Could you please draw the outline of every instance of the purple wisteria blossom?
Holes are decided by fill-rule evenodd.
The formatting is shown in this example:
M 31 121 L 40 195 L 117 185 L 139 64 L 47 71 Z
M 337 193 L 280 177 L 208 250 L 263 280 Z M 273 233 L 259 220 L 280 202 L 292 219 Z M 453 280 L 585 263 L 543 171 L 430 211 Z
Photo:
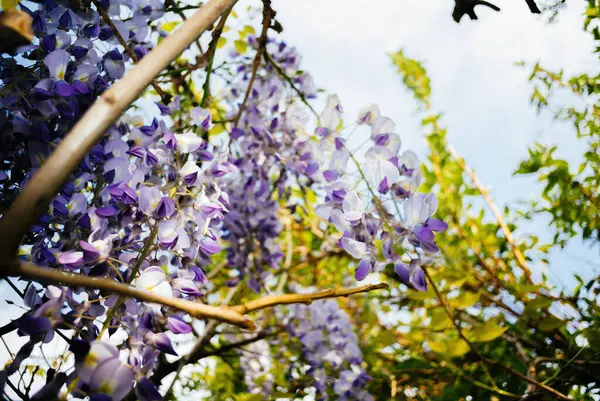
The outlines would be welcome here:
M 336 96 L 330 95 L 315 132 L 320 144 L 313 157 L 321 161 L 319 170 L 325 201 L 317 207 L 317 214 L 332 224 L 342 234 L 338 245 L 357 261 L 354 277 L 359 281 L 363 280 L 378 267 L 393 263 L 402 281 L 424 292 L 427 288 L 424 271 L 420 266 L 426 263 L 417 256 L 421 253 L 434 254 L 439 251 L 435 241 L 435 233 L 446 231 L 447 224 L 433 216 L 437 208 L 436 195 L 418 192 L 422 179 L 419 160 L 413 152 L 406 150 L 401 154 L 401 138 L 394 132 L 395 124 L 391 119 L 381 115 L 377 106 L 372 105 L 361 110 L 357 119 L 357 124 L 371 126 L 371 146 L 364 150 L 351 151 L 341 129 L 342 109 Z M 406 256 L 395 254 L 400 247 L 408 251 Z M 379 252 L 376 242 L 383 240 L 383 252 Z M 410 257 L 409 269 L 402 260 Z M 353 175 L 347 173 L 352 168 L 359 171 Z M 359 158 L 364 159 L 364 163 L 356 163 Z M 412 251 L 405 248 L 414 247 Z

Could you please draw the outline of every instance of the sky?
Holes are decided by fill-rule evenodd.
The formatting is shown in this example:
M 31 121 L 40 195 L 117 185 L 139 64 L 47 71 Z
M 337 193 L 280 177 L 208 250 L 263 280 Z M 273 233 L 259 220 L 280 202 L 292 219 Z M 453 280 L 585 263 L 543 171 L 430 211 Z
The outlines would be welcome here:
M 527 80 L 535 61 L 552 70 L 564 69 L 566 75 L 595 70 L 597 66 L 591 36 L 582 29 L 585 1 L 571 1 L 551 25 L 545 16 L 531 15 L 524 1 L 495 0 L 502 12 L 478 7 L 479 20 L 471 21 L 465 16 L 459 25 L 451 17 L 454 1 L 386 0 L 363 1 L 357 0 L 304 0 L 291 6 L 282 0 L 273 0 L 273 6 L 284 29 L 282 37 L 298 49 L 303 58 L 302 68 L 312 74 L 318 87 L 338 95 L 349 118 L 353 118 L 361 107 L 375 102 L 383 113 L 394 120 L 405 149 L 410 148 L 425 158 L 426 151 L 415 103 L 403 86 L 388 55 L 402 48 L 407 56 L 423 62 L 431 78 L 433 109 L 444 113 L 443 121 L 448 129 L 448 141 L 476 172 L 500 206 L 534 198 L 540 194 L 540 187 L 531 177 L 513 177 L 512 173 L 527 155 L 527 147 L 537 141 L 559 145 L 559 155 L 573 162 L 579 161 L 582 147 L 574 141 L 575 134 L 570 125 L 553 120 L 548 113 L 538 114 L 529 101 L 533 89 Z M 555 284 L 569 289 L 574 286 L 573 272 L 589 278 L 595 273 L 587 260 L 597 260 L 599 252 L 575 240 L 571 245 L 552 254 L 549 276 Z M 548 221 L 540 219 L 515 235 L 522 239 L 533 233 L 549 240 L 546 233 Z M 520 61 L 525 62 L 525 67 L 515 66 Z M 322 101 L 315 109 L 322 109 Z

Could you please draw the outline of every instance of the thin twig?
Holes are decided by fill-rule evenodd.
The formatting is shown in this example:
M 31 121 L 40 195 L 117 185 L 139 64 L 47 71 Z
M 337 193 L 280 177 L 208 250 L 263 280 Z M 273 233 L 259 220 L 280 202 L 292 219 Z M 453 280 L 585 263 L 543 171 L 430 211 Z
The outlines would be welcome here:
M 155 224 L 146 240 L 145 244 L 137 258 L 137 261 L 126 284 L 129 286 L 135 279 L 143 262 L 144 262 L 151 251 L 158 232 L 158 224 Z M 121 294 L 113 306 L 106 315 L 106 319 L 103 326 L 97 337 L 100 340 L 104 333 L 109 327 L 113 317 L 116 312 L 125 300 L 124 294 Z
M 291 294 L 267 296 L 256 300 L 250 301 L 241 305 L 233 306 L 231 309 L 243 314 L 277 305 L 303 303 L 309 305 L 315 300 L 338 297 L 346 297 L 353 294 L 388 288 L 388 284 L 384 283 L 371 284 L 351 289 L 330 289 L 308 294 Z
M 425 266 L 421 267 L 434 290 L 435 293 L 438 299 L 445 311 L 448 317 L 452 322 L 458 333 L 460 337 L 468 346 L 471 351 L 475 353 L 480 360 L 484 359 L 479 352 L 471 342 L 464 334 L 460 325 L 456 319 L 450 307 L 442 296 L 440 292 Z M 495 381 L 489 372 L 487 368 L 484 363 L 479 364 L 490 381 L 494 389 L 499 389 Z
M 16 387 L 13 384 L 9 379 L 6 379 L 6 383 L 22 400 L 26 400 L 29 398 L 24 394 Z
M 111 29 L 113 33 L 126 52 L 135 64 L 139 62 L 139 61 L 137 56 L 129 46 L 116 27 L 110 17 L 98 2 L 97 0 L 92 0 L 92 2 L 96 7 L 103 20 Z M 168 104 L 171 96 L 163 91 L 154 78 L 151 84 L 155 90 L 161 98 L 163 103 Z
M 532 284 L 531 272 L 524 256 L 520 249 L 516 245 L 512 233 L 505 221 L 503 216 L 495 204 L 488 191 L 482 185 L 474 171 L 467 166 L 464 160 L 454 149 L 451 145 L 448 145 L 449 152 L 455 160 L 456 162 L 470 178 L 481 194 L 504 233 L 507 241 L 519 265 L 526 276 L 528 281 Z
M 237 127 L 242 115 L 253 86 L 261 60 L 263 53 L 266 53 L 267 34 L 271 23 L 271 20 L 274 16 L 274 12 L 270 6 L 270 0 L 263 0 L 263 17 L 262 30 L 261 34 L 257 40 L 258 46 L 257 52 L 252 64 L 252 72 L 245 95 L 233 123 L 233 127 Z
M 498 366 L 507 372 L 517 376 L 523 380 L 540 388 L 556 397 L 561 400 L 571 400 L 569 397 L 554 389 L 523 374 L 522 373 L 502 364 L 502 363 L 486 358 L 482 360 L 489 364 Z
M 203 349 L 200 349 L 195 353 L 193 358 L 190 358 L 190 362 L 194 361 L 198 361 L 201 359 L 212 356 L 220 356 L 226 352 L 258 341 L 270 337 L 278 335 L 282 330 L 278 330 L 271 332 L 268 330 L 264 330 L 255 336 L 238 342 L 225 345 L 215 350 L 208 351 Z M 158 366 L 159 367 L 151 378 L 156 385 L 165 377 L 173 371 L 177 364 L 177 361 Z
M 268 52 L 264 52 L 264 57 L 267 63 L 271 64 L 278 73 L 291 87 L 298 95 L 300 99 L 311 111 L 315 117 L 319 120 L 319 115 L 310 104 L 306 98 L 305 94 L 296 87 L 293 81 L 285 72 L 270 56 Z
M 229 8 L 221 17 L 217 26 L 212 33 L 212 38 L 207 51 L 202 57 L 208 59 L 208 63 L 206 69 L 206 76 L 205 81 L 203 85 L 203 96 L 200 103 L 200 107 L 204 108 L 207 104 L 210 93 L 210 80 L 212 69 L 217 47 L 224 28 L 226 21 L 230 14 L 232 8 Z

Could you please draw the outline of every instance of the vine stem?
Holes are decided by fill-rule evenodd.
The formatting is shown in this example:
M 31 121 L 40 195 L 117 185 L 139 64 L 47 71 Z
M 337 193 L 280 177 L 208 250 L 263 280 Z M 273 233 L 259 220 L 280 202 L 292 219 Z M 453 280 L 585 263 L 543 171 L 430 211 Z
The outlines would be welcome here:
M 143 262 L 151 251 L 155 240 L 158 233 L 158 224 L 155 224 L 150 233 L 142 250 L 137 259 L 136 265 L 134 267 L 129 278 L 127 285 L 130 285 L 136 277 Z M 97 338 L 100 339 L 104 333 L 109 327 L 113 317 L 116 312 L 123 302 L 126 297 L 122 294 L 121 294 L 114 305 L 107 314 L 105 322 Z
M 264 57 L 266 62 L 272 66 L 278 73 L 290 86 L 297 94 L 302 102 L 306 105 L 317 119 L 317 124 L 320 125 L 320 117 L 319 115 L 310 104 L 306 98 L 306 97 L 302 91 L 296 87 L 292 79 L 285 72 L 282 67 L 277 64 L 270 56 L 267 52 L 264 52 Z
M 479 352 L 468 338 L 464 334 L 460 325 L 457 321 L 450 307 L 446 301 L 442 296 L 440 291 L 430 275 L 428 270 L 425 266 L 421 266 L 421 267 L 432 286 L 436 295 L 436 296 L 444 309 L 448 317 L 452 322 L 458 333 L 460 338 L 465 342 L 471 351 L 475 353 L 480 360 L 484 359 Z M 492 386 L 496 391 L 500 390 L 495 381 L 491 375 L 484 362 L 480 364 L 485 374 L 491 382 Z
M 159 73 L 163 70 L 203 32 L 209 28 L 237 0 L 212 0 L 206 3 L 177 30 L 163 41 L 137 64 L 119 81 L 103 93 L 76 124 L 30 181 L 22 190 L 0 221 L 0 271 L 8 272 L 13 267 L 19 263 L 15 261 L 15 255 L 21 240 L 29 228 L 47 208 L 49 204 L 85 156 L 107 130 L 120 116 L 127 107 L 134 102 Z
M 233 123 L 233 127 L 237 127 L 245 108 L 248 99 L 252 90 L 253 85 L 256 78 L 258 69 L 261 63 L 262 53 L 266 53 L 267 35 L 274 12 L 270 5 L 270 0 L 263 0 L 263 17 L 262 30 L 261 34 L 257 40 L 258 44 L 257 54 L 256 54 L 252 64 L 252 70 L 251 75 L 245 95 Z
M 222 34 L 228 17 L 229 17 L 231 11 L 230 7 L 221 17 L 217 26 L 213 31 L 212 38 L 207 51 L 202 57 L 208 59 L 208 63 L 206 69 L 206 77 L 205 81 L 203 85 L 203 96 L 199 106 L 203 108 L 205 107 L 209 99 L 210 93 L 210 79 L 213 68 L 214 59 L 220 38 Z
M 134 63 L 140 62 L 137 56 L 129 46 L 114 24 L 111 18 L 102 7 L 97 0 L 92 0 L 92 2 L 101 16 L 103 20 L 111 29 L 113 33 L 119 42 L 124 48 L 125 52 L 127 53 Z M 151 84 L 155 90 L 161 98 L 162 102 L 166 104 L 169 103 L 170 95 L 164 92 L 157 82 L 153 78 Z
M 549 386 L 535 380 L 509 367 L 502 364 L 502 363 L 486 358 L 482 360 L 489 364 L 498 366 L 507 372 L 517 376 L 523 380 L 535 386 L 536 386 L 549 393 L 561 400 L 572 400 L 569 397 Z
M 456 320 L 452 311 L 442 297 L 440 292 L 431 277 L 426 268 L 422 266 L 422 268 L 431 284 L 438 299 L 442 305 L 453 324 L 457 330 L 459 335 L 467 344 L 472 351 L 476 353 L 482 363 L 481 365 L 487 376 L 491 377 L 485 365 L 485 364 L 498 366 L 507 372 L 517 376 L 528 383 L 536 386 L 562 400 L 570 400 L 570 398 L 555 389 L 505 365 L 500 362 L 484 357 L 474 348 L 472 344 L 464 334 L 459 324 Z M 498 389 L 497 385 L 492 381 L 494 389 Z
M 528 266 L 524 255 L 516 245 L 514 238 L 510 229 L 506 223 L 500 211 L 494 202 L 489 193 L 483 186 L 475 172 L 468 166 L 464 160 L 455 150 L 451 145 L 448 145 L 448 150 L 457 163 L 461 168 L 470 178 L 481 194 L 504 233 L 507 241 L 519 265 L 526 276 L 528 281 L 532 284 L 531 272 Z

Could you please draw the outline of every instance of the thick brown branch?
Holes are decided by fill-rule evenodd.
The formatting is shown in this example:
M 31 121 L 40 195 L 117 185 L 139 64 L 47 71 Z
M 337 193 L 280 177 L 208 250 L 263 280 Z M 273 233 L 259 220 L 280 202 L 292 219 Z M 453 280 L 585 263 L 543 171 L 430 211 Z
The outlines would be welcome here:
M 0 52 L 13 52 L 20 46 L 28 44 L 33 40 L 32 19 L 27 13 L 13 8 L 4 11 L 0 13 Z
M 380 283 L 376 284 L 371 284 L 351 289 L 330 289 L 308 294 L 291 294 L 267 296 L 244 304 L 231 307 L 235 311 L 243 314 L 277 305 L 301 303 L 308 304 L 315 300 L 328 298 L 341 297 L 346 297 L 350 295 L 365 292 L 381 289 L 387 289 L 389 286 L 385 283 Z
M 196 318 L 208 318 L 213 319 L 247 329 L 254 330 L 256 326 L 251 319 L 230 308 L 222 308 L 176 298 L 165 297 L 149 291 L 143 291 L 131 286 L 106 278 L 97 278 L 39 267 L 27 262 L 20 262 L 15 268 L 12 274 L 32 279 L 54 283 L 59 283 L 73 287 L 81 287 L 102 290 L 134 298 L 141 301 L 160 304 L 186 312 Z
M 27 185 L 22 190 L 0 222 L 0 271 L 8 271 L 23 236 L 40 215 L 47 210 L 48 205 L 86 155 L 106 131 L 164 68 L 168 65 L 196 39 L 200 34 L 211 26 L 222 13 L 234 4 L 236 0 L 211 0 L 205 4 L 176 31 L 159 44 L 155 49 L 148 54 L 125 76 L 103 94 L 77 123 Z

